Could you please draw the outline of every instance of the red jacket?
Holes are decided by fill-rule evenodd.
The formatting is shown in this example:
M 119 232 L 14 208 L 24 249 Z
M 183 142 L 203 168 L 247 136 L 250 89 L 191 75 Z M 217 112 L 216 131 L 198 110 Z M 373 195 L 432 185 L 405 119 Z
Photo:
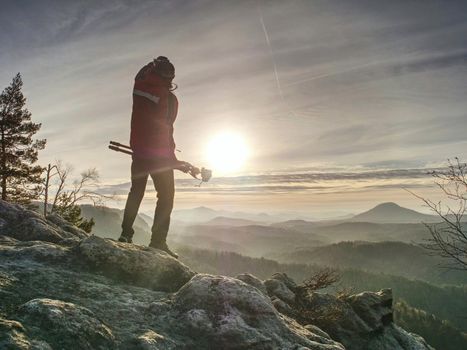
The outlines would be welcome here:
M 133 94 L 133 104 L 131 122 L 131 126 L 130 145 L 136 157 L 149 158 L 161 157 L 175 159 L 175 143 L 173 137 L 173 124 L 176 118 L 178 109 L 178 102 L 176 97 L 169 89 L 169 84 L 152 71 L 152 64 L 150 63 L 140 70 L 135 79 Z

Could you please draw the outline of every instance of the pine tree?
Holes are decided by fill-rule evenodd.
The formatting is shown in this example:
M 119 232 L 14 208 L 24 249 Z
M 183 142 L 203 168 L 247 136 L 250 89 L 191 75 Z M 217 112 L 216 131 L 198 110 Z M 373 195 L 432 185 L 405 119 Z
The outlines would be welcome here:
M 38 151 L 44 148 L 46 143 L 45 139 L 37 140 L 33 140 L 33 136 L 40 128 L 42 124 L 31 122 L 31 114 L 25 107 L 26 99 L 21 91 L 23 84 L 20 72 L 13 79 L 11 84 L 3 90 L 0 96 L 0 177 L 1 199 L 21 203 L 27 203 L 32 199 L 37 198 L 43 169 L 40 165 L 34 165 L 38 158 Z
M 64 219 L 72 224 L 88 233 L 91 233 L 92 229 L 95 224 L 94 218 L 87 219 L 81 216 L 81 207 L 78 205 L 73 205 L 69 206 L 59 206 L 55 208 L 54 212 L 60 215 Z

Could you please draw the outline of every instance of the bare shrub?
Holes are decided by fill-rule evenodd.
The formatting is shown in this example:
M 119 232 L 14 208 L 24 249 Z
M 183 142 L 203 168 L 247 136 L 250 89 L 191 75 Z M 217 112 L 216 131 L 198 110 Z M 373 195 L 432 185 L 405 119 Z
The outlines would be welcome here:
M 297 312 L 297 318 L 300 323 L 305 324 L 311 323 L 316 324 L 332 323 L 341 318 L 343 310 L 342 307 L 342 302 L 338 299 L 326 304 L 320 305 L 314 304 L 312 296 L 314 292 L 332 286 L 340 280 L 340 276 L 336 269 L 329 268 L 323 268 L 297 286 L 295 291 L 296 299 L 295 308 Z
M 326 288 L 334 284 L 340 280 L 340 276 L 335 269 L 329 268 L 323 268 L 317 272 L 307 279 L 304 280 L 301 284 L 296 287 L 296 295 L 301 297 L 305 297 L 310 293 L 322 289 Z

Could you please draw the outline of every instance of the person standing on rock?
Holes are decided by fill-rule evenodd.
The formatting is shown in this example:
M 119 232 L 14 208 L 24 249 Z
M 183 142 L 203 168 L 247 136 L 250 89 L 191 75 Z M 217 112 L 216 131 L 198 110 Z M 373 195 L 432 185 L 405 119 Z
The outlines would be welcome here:
M 133 104 L 131 120 L 130 146 L 133 151 L 131 169 L 131 188 L 126 202 L 122 226 L 122 231 L 119 241 L 131 243 L 134 232 L 132 227 L 144 195 L 148 176 L 152 178 L 157 194 L 157 202 L 154 217 L 150 247 L 163 250 L 177 259 L 178 255 L 170 250 L 166 242 L 174 199 L 174 168 L 186 172 L 185 163 L 178 161 L 175 155 L 175 144 L 173 136 L 173 124 L 177 116 L 178 104 L 177 98 L 173 93 L 173 86 L 172 82 L 175 76 L 175 68 L 168 58 L 159 56 L 140 70 L 135 78 L 133 94 Z

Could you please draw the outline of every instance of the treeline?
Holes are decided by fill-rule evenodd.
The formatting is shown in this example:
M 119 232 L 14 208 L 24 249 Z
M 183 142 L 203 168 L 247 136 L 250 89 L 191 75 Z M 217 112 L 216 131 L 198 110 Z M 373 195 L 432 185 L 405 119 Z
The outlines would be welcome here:
M 195 271 L 207 273 L 231 276 L 235 276 L 242 273 L 250 273 L 261 279 L 265 279 L 269 278 L 276 272 L 285 272 L 296 281 L 300 281 L 311 276 L 321 268 L 319 266 L 300 264 L 282 264 L 270 259 L 260 258 L 254 258 L 245 256 L 231 252 L 223 252 L 208 250 L 196 249 L 185 247 L 179 247 L 178 250 L 184 263 L 191 267 Z
M 376 273 L 383 273 L 401 276 L 411 279 L 423 280 L 435 284 L 467 284 L 467 275 L 464 271 L 443 269 L 439 267 L 444 261 L 439 257 L 427 254 L 426 250 L 419 246 L 401 242 L 360 242 L 343 242 L 310 249 L 305 249 L 283 254 L 277 257 L 278 261 L 287 263 L 291 262 L 296 263 L 317 264 L 347 269 L 351 268 Z
M 437 317 L 422 310 L 412 307 L 405 302 L 401 300 L 394 305 L 394 313 L 395 323 L 405 329 L 420 335 L 431 345 L 437 349 L 452 350 L 467 349 L 467 334 L 462 332 L 457 329 L 448 321 L 438 319 Z

